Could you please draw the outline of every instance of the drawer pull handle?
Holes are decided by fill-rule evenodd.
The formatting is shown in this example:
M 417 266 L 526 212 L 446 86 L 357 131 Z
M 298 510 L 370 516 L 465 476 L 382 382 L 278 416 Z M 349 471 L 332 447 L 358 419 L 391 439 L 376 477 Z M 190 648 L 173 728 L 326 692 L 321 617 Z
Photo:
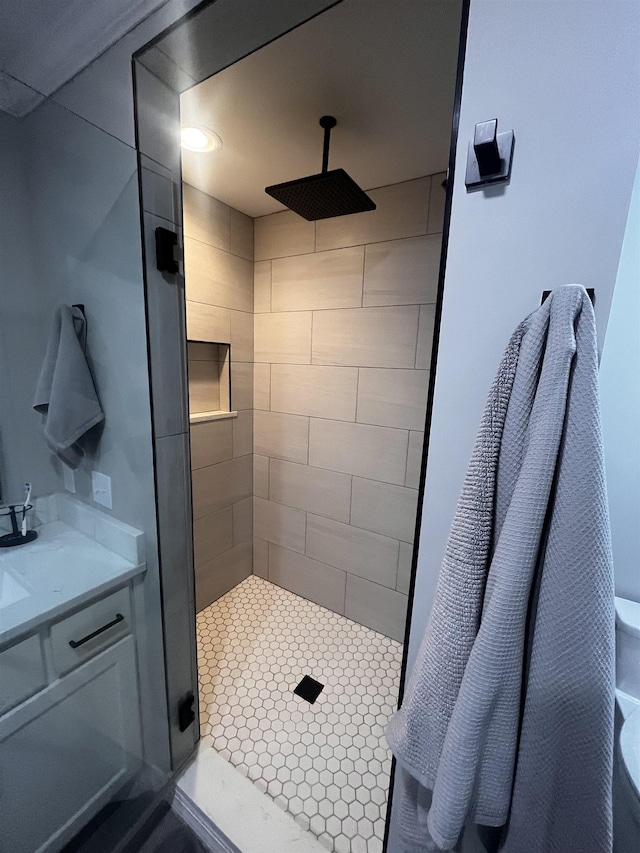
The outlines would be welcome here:
M 115 618 L 108 623 L 77 641 L 71 640 L 69 644 L 71 648 L 75 649 L 99 635 L 105 631 L 125 620 L 125 618 L 121 613 L 117 613 Z

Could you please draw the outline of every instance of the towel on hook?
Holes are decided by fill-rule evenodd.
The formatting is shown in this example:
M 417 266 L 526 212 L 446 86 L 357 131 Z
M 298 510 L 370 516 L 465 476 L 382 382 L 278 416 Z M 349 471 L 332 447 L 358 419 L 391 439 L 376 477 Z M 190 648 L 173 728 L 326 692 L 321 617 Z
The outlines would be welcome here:
M 65 464 L 74 469 L 79 468 L 84 458 L 84 451 L 78 442 L 86 432 L 105 418 L 100 404 L 85 353 L 86 321 L 80 308 L 63 305 L 56 312 L 54 323 L 36 390 L 33 408 L 43 415 L 43 431 L 49 447 Z
M 612 846 L 611 787 L 615 688 L 613 578 L 597 386 L 597 354 L 594 313 L 585 289 L 575 284 L 559 288 L 514 332 L 492 387 L 448 541 L 429 623 L 401 707 L 389 724 L 387 737 L 402 772 L 398 827 L 407 852 L 454 848 L 466 822 L 503 828 L 500 850 L 509 853 L 610 853 Z

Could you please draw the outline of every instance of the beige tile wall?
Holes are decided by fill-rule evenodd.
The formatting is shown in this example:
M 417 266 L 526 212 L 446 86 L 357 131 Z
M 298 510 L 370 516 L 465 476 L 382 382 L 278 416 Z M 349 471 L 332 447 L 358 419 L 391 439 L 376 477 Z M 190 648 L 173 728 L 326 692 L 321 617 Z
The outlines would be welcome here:
M 410 574 L 439 263 L 444 195 L 440 174 L 370 191 L 378 210 L 310 224 L 289 211 L 254 220 L 187 185 L 184 190 L 187 332 L 190 339 L 231 343 L 232 406 L 238 418 L 191 425 L 197 607 L 201 609 L 253 572 L 399 640 L 403 637 Z
M 185 238 L 185 279 L 187 306 L 187 338 L 194 340 L 231 344 L 231 377 L 232 409 L 238 412 L 237 418 L 191 424 L 192 483 L 196 588 L 196 608 L 202 609 L 252 573 L 253 503 L 253 356 L 254 342 L 253 319 L 253 219 L 188 185 L 183 185 L 183 207 Z
M 378 206 L 375 211 L 310 224 L 289 211 L 255 219 L 254 307 L 255 311 L 253 490 L 254 573 L 397 639 L 403 639 L 410 574 L 439 263 L 444 196 L 440 174 L 370 191 Z

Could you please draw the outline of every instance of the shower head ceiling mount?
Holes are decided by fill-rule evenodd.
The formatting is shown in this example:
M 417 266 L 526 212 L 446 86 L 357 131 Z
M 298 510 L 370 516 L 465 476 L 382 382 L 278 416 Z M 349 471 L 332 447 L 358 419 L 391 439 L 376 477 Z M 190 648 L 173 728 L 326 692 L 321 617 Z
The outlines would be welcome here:
M 311 221 L 374 210 L 377 206 L 343 169 L 328 170 L 329 149 L 331 129 L 336 126 L 337 122 L 334 116 L 323 116 L 318 123 L 324 130 L 322 169 L 320 173 L 264 188 L 265 192 L 307 220 Z

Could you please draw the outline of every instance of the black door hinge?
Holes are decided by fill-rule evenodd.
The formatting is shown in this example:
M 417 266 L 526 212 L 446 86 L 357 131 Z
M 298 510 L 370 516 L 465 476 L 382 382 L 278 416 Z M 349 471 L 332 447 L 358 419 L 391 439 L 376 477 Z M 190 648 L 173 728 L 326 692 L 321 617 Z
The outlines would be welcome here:
M 193 710 L 194 698 L 194 694 L 190 691 L 184 698 L 179 701 L 178 706 L 178 719 L 180 732 L 184 732 L 195 720 L 195 711 Z
M 174 254 L 174 249 L 178 242 L 178 235 L 174 232 L 168 229 L 158 226 L 155 230 L 156 256 L 156 266 L 158 271 L 176 274 L 179 270 L 179 266 Z

